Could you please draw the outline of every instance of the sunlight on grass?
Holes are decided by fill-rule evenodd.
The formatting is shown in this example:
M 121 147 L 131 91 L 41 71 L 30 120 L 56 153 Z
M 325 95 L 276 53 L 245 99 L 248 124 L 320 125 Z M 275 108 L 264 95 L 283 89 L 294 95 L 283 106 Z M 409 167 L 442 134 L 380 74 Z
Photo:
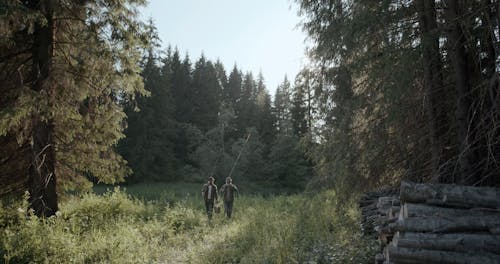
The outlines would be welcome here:
M 90 193 L 69 199 L 62 205 L 60 214 L 42 221 L 24 210 L 28 206 L 20 204 L 1 207 L 0 228 L 0 252 L 5 263 L 47 262 L 104 263 L 311 263 L 371 263 L 374 246 L 372 240 L 361 236 L 356 219 L 356 212 L 351 205 L 343 205 L 347 209 L 340 211 L 333 193 L 325 192 L 309 196 L 305 195 L 277 196 L 267 198 L 243 195 L 235 201 L 234 217 L 226 220 L 222 214 L 216 214 L 210 224 L 204 213 L 201 197 L 195 195 L 200 186 L 192 184 L 151 185 L 141 184 L 111 191 L 97 190 L 98 195 Z M 145 197 L 155 197 L 151 201 Z

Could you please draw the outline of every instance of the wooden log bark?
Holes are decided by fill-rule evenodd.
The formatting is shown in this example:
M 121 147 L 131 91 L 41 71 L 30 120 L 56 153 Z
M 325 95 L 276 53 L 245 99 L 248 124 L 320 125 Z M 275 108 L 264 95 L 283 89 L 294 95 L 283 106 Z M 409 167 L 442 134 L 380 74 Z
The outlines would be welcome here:
M 470 234 L 464 233 L 442 234 L 416 233 L 403 233 L 397 232 L 394 236 L 392 241 L 393 245 L 397 247 L 437 250 L 474 253 L 485 252 L 500 255 L 500 235 L 482 234 Z
M 362 212 L 363 211 L 372 211 L 372 210 L 376 211 L 377 209 L 377 204 L 375 201 L 374 203 L 363 207 L 361 207 Z
M 361 211 L 363 214 L 367 214 L 368 212 L 368 214 L 377 213 L 378 209 L 377 210 L 377 205 L 375 202 L 374 204 L 366 205 L 368 206 L 361 207 Z
M 380 206 L 389 205 L 387 206 L 392 206 L 392 202 L 399 199 L 395 198 L 397 197 L 387 196 L 383 196 L 385 197 L 380 197 L 378 198 L 377 207 L 380 208 Z
M 493 234 L 499 234 L 500 228 L 500 218 L 494 215 L 492 216 L 481 216 L 479 217 L 471 216 L 451 217 L 447 218 L 430 216 L 432 217 L 414 217 L 401 220 L 398 220 L 396 224 L 396 230 L 402 232 L 415 232 L 438 233 L 467 232 L 489 232 Z
M 395 222 L 386 222 L 386 223 L 382 225 L 378 225 L 374 227 L 374 231 L 379 235 L 379 237 L 383 236 L 392 237 L 398 230 L 398 223 L 397 221 Z
M 405 203 L 401 212 L 403 218 L 414 217 L 426 217 L 430 216 L 441 217 L 450 217 L 473 216 L 477 217 L 482 216 L 489 216 L 496 215 L 500 220 L 500 210 L 496 209 L 474 208 L 466 209 L 462 209 L 441 207 L 423 204 Z
M 378 207 L 379 211 L 381 210 L 387 210 L 391 207 L 392 207 L 394 202 L 400 199 L 396 198 L 397 197 L 380 197 L 378 200 L 377 205 L 377 209 Z
M 389 246 L 388 249 L 389 261 L 396 263 L 406 263 L 447 264 L 500 264 L 500 255 L 488 254 L 485 253 L 481 254 L 474 254 L 444 251 L 420 249 L 396 247 L 394 246 Z
M 385 258 L 383 254 L 379 253 L 377 254 L 376 254 L 375 258 L 375 262 L 376 264 L 380 264 L 384 262 Z
M 500 209 L 500 188 L 463 186 L 439 184 L 419 184 L 403 181 L 401 184 L 401 189 L 400 197 L 402 202 L 417 203 L 425 203 L 435 205 L 440 205 L 444 206 L 468 208 L 479 207 Z
M 394 218 L 399 216 L 400 210 L 400 206 L 392 206 L 389 211 L 389 215 L 388 213 L 389 218 Z
M 358 204 L 360 208 L 374 204 L 378 203 L 377 202 L 377 200 L 376 199 L 372 199 L 370 200 L 360 200 Z
M 394 223 L 399 219 L 396 217 L 380 217 L 373 222 L 376 225 L 388 225 L 390 223 Z

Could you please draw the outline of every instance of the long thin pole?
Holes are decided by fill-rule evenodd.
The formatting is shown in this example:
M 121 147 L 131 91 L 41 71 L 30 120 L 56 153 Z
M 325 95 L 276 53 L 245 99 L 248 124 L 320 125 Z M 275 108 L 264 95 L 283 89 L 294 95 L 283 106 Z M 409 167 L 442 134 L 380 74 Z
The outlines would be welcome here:
M 242 152 L 248 141 L 251 135 L 251 133 L 249 133 L 244 143 L 242 148 L 239 153 L 236 160 L 233 165 L 228 177 L 232 177 L 231 176 L 238 162 Z

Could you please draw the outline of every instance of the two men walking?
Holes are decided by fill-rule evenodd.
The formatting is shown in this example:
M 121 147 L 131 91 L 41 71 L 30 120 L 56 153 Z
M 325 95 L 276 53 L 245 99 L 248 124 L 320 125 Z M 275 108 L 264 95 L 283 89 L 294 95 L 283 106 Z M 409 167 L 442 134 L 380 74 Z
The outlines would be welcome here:
M 218 200 L 218 196 L 217 187 L 214 182 L 216 180 L 212 177 L 209 177 L 207 183 L 203 185 L 202 190 L 202 196 L 205 202 L 206 212 L 209 220 L 211 220 L 213 212 L 215 202 Z M 236 185 L 232 184 L 232 180 L 230 177 L 226 177 L 226 182 L 221 188 L 221 193 L 223 198 L 225 215 L 229 218 L 231 218 L 234 199 L 235 195 L 238 193 L 238 189 Z

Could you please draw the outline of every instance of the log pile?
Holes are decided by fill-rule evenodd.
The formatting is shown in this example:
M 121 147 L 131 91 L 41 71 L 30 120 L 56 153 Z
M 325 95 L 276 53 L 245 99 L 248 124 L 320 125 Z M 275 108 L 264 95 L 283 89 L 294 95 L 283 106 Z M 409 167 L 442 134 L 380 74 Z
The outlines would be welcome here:
M 391 218 L 389 224 L 381 228 L 382 232 L 378 232 L 381 245 L 385 246 L 382 252 L 376 256 L 376 263 L 424 263 L 428 264 L 437 263 L 500 263 L 500 188 L 462 186 L 438 184 L 419 184 L 408 182 L 401 183 L 400 195 L 401 205 L 395 219 Z M 381 197 L 378 202 L 383 206 L 384 202 L 394 198 Z M 393 237 L 387 236 L 393 231 Z
M 367 193 L 361 197 L 359 203 L 359 207 L 361 211 L 361 229 L 365 235 L 371 235 L 375 234 L 375 227 L 380 225 L 381 218 L 386 218 L 381 216 L 380 211 L 378 205 L 380 197 L 392 197 L 396 198 L 398 194 L 398 190 L 393 188 L 386 187 L 376 191 Z
M 382 254 L 383 251 L 392 240 L 394 235 L 396 231 L 395 228 L 397 223 L 400 210 L 400 202 L 399 197 L 394 195 L 392 196 L 379 197 L 377 204 L 378 213 L 378 217 L 375 223 L 374 230 L 377 234 L 381 253 L 376 256 L 376 263 L 383 263 L 385 258 Z

